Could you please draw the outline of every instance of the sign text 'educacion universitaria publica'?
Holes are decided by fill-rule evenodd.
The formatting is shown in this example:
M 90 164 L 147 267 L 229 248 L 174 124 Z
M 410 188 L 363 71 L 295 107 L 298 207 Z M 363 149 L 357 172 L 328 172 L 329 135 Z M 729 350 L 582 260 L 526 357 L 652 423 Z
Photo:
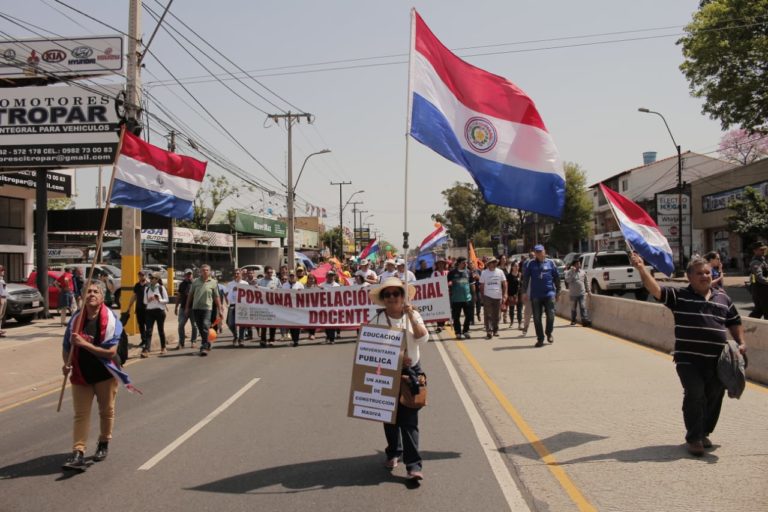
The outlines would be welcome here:
M 307 289 L 301 290 L 267 289 L 254 286 L 241 285 L 237 287 L 235 317 L 237 325 L 248 326 L 264 326 L 306 328 L 324 328 L 328 327 L 355 328 L 367 323 L 376 314 L 378 307 L 369 300 L 370 287 L 352 286 Z M 417 292 L 412 302 L 426 322 L 444 321 L 450 319 L 450 306 L 446 276 L 442 276 L 413 282 Z
M 348 417 L 357 418 L 386 423 L 394 423 L 396 419 L 400 390 L 402 365 L 405 347 L 405 330 L 382 325 L 365 325 L 361 327 L 354 358 L 348 410 Z

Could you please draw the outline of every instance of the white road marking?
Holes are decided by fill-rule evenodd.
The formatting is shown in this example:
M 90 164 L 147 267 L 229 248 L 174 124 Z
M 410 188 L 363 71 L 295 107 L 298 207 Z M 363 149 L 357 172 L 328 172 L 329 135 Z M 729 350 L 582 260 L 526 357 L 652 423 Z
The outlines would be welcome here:
M 260 378 L 255 378 L 247 384 L 202 420 L 192 427 L 186 432 L 171 443 L 140 467 L 137 470 L 149 470 L 161 461 L 174 450 L 200 430 L 217 416 L 225 410 L 260 380 Z
M 466 411 L 496 479 L 507 502 L 511 511 L 516 512 L 530 512 L 530 508 L 521 493 L 508 468 L 503 460 L 498 448 L 482 419 L 475 405 L 469 396 L 464 385 L 461 380 L 442 343 L 438 341 L 436 345 L 458 394 Z

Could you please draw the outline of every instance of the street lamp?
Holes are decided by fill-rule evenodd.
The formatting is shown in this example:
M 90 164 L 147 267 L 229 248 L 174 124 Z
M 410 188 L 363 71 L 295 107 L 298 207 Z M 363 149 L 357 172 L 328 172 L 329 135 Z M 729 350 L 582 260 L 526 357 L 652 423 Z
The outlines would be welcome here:
M 682 173 L 682 167 L 681 146 L 676 141 L 665 118 L 661 113 L 641 107 L 637 110 L 642 113 L 649 113 L 657 115 L 662 119 L 675 146 L 677 153 L 677 160 L 678 166 L 677 177 L 678 199 L 678 260 L 680 274 L 682 273 L 684 256 L 683 241 L 683 223 L 682 194 L 683 190 Z
M 315 155 L 331 152 L 328 148 L 323 150 L 309 154 L 305 159 L 302 165 L 297 179 L 295 184 L 290 183 L 291 178 L 289 175 L 288 192 L 287 204 L 288 208 L 287 216 L 288 223 L 287 227 L 288 233 L 288 239 L 287 258 L 289 268 L 293 268 L 295 264 L 295 209 L 294 204 L 296 193 L 296 187 L 297 187 L 305 166 L 309 158 Z

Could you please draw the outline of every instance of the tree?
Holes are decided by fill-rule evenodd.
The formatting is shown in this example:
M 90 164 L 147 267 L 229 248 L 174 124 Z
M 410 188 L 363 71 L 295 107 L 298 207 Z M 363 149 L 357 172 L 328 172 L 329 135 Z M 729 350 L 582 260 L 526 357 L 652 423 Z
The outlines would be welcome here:
M 760 195 L 756 190 L 750 187 L 745 187 L 743 198 L 731 202 L 728 206 L 735 213 L 726 218 L 730 230 L 739 234 L 753 238 L 759 238 L 763 239 L 768 238 L 768 200 Z
M 516 217 L 511 214 L 512 210 L 485 202 L 479 189 L 471 183 L 464 183 L 456 182 L 452 188 L 441 191 L 449 208 L 441 214 L 433 214 L 432 219 L 445 225 L 457 246 L 466 246 L 469 239 L 473 238 L 475 247 L 491 246 L 491 235 L 499 235 L 504 231 L 515 230 L 517 225 Z
M 690 24 L 684 28 L 686 35 L 676 42 L 682 45 L 684 61 L 680 68 L 688 80 L 692 96 L 705 99 L 702 110 L 712 118 L 720 120 L 723 129 L 739 126 L 751 132 L 765 131 L 768 114 L 768 37 L 766 33 L 766 14 L 768 10 L 768 0 L 714 0 L 701 3 Z
M 239 196 L 239 193 L 243 190 L 243 186 L 237 186 L 230 184 L 226 177 L 207 174 L 204 183 L 199 189 L 193 202 L 194 218 L 189 221 L 179 221 L 179 226 L 207 230 L 208 224 L 221 204 L 228 198 L 232 196 Z M 253 187 L 247 186 L 244 188 L 249 191 L 253 191 Z
M 565 253 L 570 251 L 573 245 L 589 235 L 591 223 L 593 206 L 586 189 L 586 174 L 577 163 L 564 162 L 566 182 L 566 194 L 564 208 L 562 217 L 555 225 L 551 233 L 549 243 L 559 251 Z
M 48 199 L 47 204 L 47 210 L 65 210 L 74 207 L 74 200 L 71 198 L 61 198 L 59 199 Z
M 321 236 L 321 240 L 324 247 L 328 247 L 331 251 L 332 255 L 337 256 L 342 253 L 342 249 L 340 233 L 340 228 L 337 226 L 333 228 L 325 231 Z
M 721 156 L 724 160 L 742 165 L 747 165 L 755 161 L 768 157 L 768 136 L 757 133 L 750 133 L 742 129 L 737 129 L 724 134 L 721 139 L 718 151 Z

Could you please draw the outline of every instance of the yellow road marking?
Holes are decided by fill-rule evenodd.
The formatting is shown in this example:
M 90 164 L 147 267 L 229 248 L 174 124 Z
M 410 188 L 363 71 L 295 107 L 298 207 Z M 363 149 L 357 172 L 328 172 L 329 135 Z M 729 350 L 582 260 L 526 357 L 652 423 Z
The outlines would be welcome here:
M 476 371 L 528 441 L 533 447 L 541 459 L 569 496 L 577 506 L 579 511 L 596 511 L 579 490 L 564 470 L 516 409 L 469 351 L 463 342 L 457 340 L 456 344 Z

